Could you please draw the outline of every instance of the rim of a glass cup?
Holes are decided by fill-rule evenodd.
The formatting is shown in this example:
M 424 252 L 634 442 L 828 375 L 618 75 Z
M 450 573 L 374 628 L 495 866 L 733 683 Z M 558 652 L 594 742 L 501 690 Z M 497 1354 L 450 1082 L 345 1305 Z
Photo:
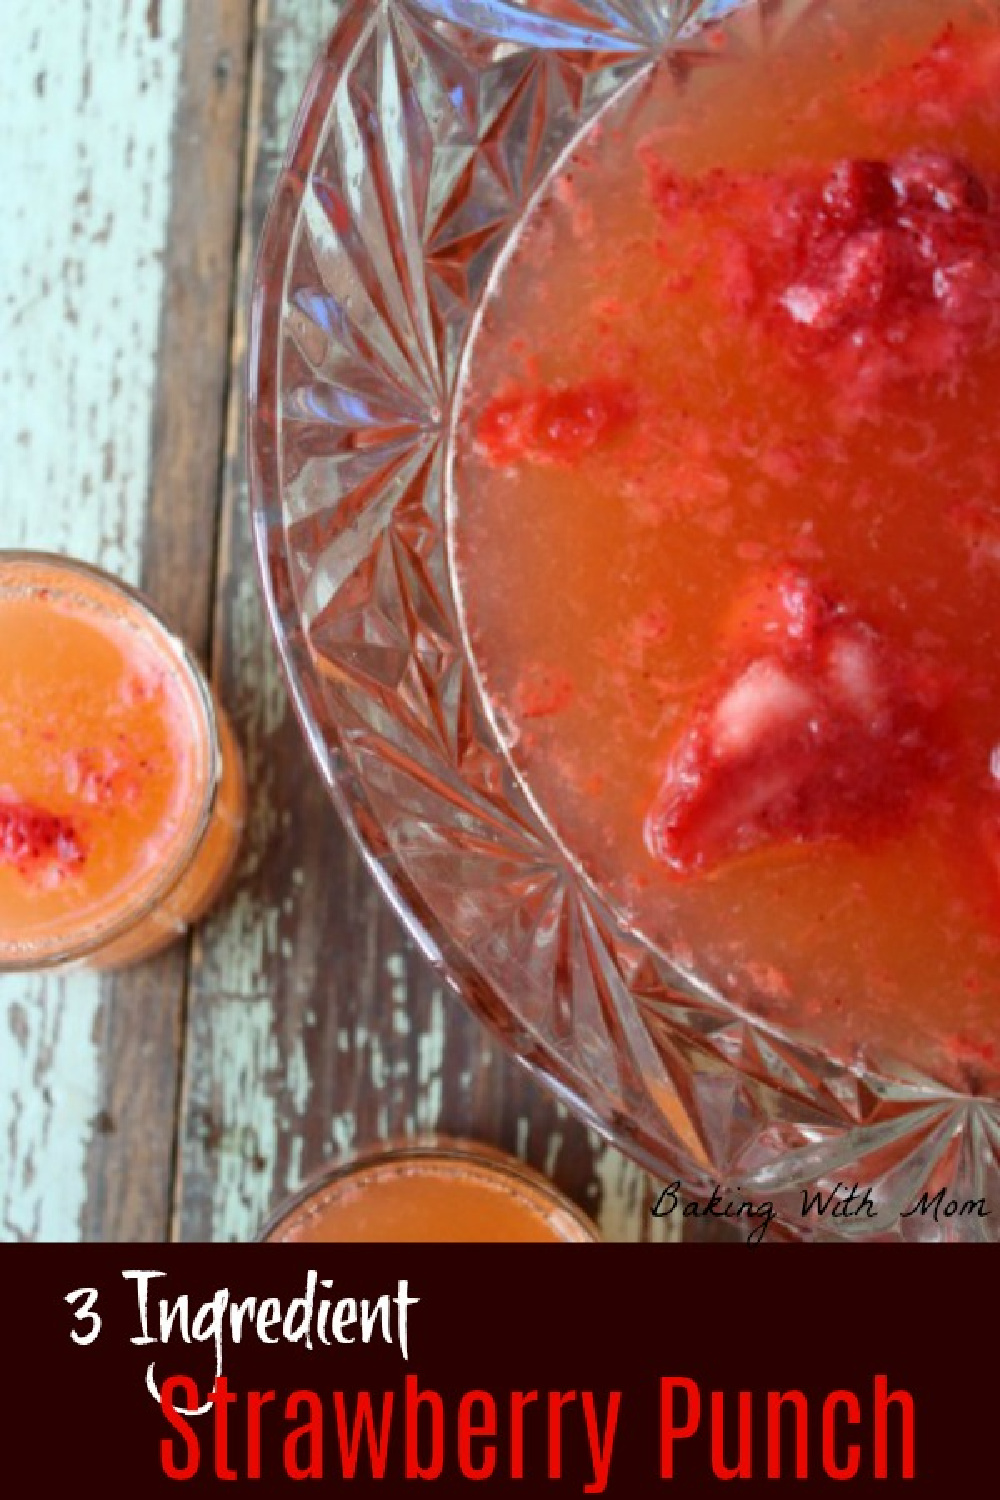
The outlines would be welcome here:
M 411 1163 L 434 1161 L 453 1168 L 459 1176 L 463 1168 L 511 1185 L 512 1195 L 522 1200 L 530 1195 L 537 1210 L 539 1199 L 570 1221 L 580 1236 L 558 1237 L 564 1243 L 601 1243 L 602 1237 L 595 1221 L 540 1171 L 496 1146 L 466 1138 L 429 1135 L 412 1141 L 402 1138 L 364 1148 L 343 1161 L 327 1164 L 317 1169 L 294 1195 L 282 1201 L 268 1216 L 254 1240 L 258 1243 L 269 1243 L 278 1229 L 294 1220 L 317 1194 L 370 1172 L 380 1175 Z
M 34 972 L 82 962 L 124 937 L 155 912 L 193 867 L 215 812 L 222 778 L 223 756 L 214 699 L 206 675 L 194 653 L 168 623 L 149 599 L 138 589 L 96 565 L 61 553 L 35 549 L 0 548 L 0 579 L 7 569 L 21 566 L 50 569 L 78 576 L 106 591 L 113 598 L 125 601 L 146 629 L 166 647 L 194 690 L 191 697 L 205 739 L 207 774 L 198 816 L 188 835 L 160 875 L 136 903 L 126 903 L 122 914 L 100 931 L 84 931 L 78 940 L 57 945 L 40 940 L 34 952 L 27 944 L 23 950 L 7 951 L 0 942 L 0 973 Z

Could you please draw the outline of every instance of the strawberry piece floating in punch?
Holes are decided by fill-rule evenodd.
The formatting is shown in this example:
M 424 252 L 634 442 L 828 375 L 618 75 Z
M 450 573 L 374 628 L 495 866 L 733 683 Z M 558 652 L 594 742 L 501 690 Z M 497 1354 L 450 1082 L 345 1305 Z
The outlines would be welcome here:
M 885 161 L 849 159 L 835 163 L 817 193 L 792 193 L 785 206 L 794 223 L 772 222 L 772 264 L 765 276 L 764 307 L 773 327 L 788 340 L 791 351 L 812 358 L 827 349 L 841 374 L 858 377 L 869 395 L 896 378 L 944 376 L 977 349 L 994 342 L 1000 329 L 1000 218 L 997 189 L 949 153 L 919 148 Z
M 51 876 L 63 877 L 85 860 L 85 852 L 78 832 L 72 821 L 27 803 L 0 800 L 0 864 L 13 868 L 23 874 L 35 873 L 43 870 Z
M 953 758 L 942 720 L 945 692 L 940 677 L 929 665 L 905 652 L 808 576 L 789 568 L 761 584 L 739 623 L 732 663 L 706 697 L 671 752 L 660 789 L 646 819 L 645 836 L 651 855 L 681 876 L 693 876 L 766 846 L 843 839 L 862 846 L 904 825 L 919 808 L 921 796 L 945 775 Z
M 857 102 L 862 114 L 875 121 L 916 120 L 925 126 L 952 128 L 971 116 L 992 125 L 1000 116 L 1000 40 L 996 35 L 983 33 L 962 35 L 953 23 L 947 23 L 924 55 L 918 60 L 860 87 Z
M 610 377 L 600 377 L 573 384 L 510 386 L 491 400 L 483 412 L 475 434 L 478 447 L 493 465 L 504 466 L 521 460 L 546 465 L 571 465 L 585 452 L 614 437 L 633 422 L 638 412 L 638 394 L 630 383 Z

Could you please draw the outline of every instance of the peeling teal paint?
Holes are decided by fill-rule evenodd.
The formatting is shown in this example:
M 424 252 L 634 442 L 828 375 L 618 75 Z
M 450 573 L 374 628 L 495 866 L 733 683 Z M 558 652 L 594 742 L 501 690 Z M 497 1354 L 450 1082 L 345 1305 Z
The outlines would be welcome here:
M 179 48 L 185 17 L 184 0 L 162 0 L 158 27 L 150 29 L 148 0 L 2 0 L 0 24 L 0 313 L 0 547 L 26 546 L 74 553 L 134 582 L 139 575 L 147 493 L 169 199 L 171 139 L 179 85 Z M 0 1239 L 74 1240 L 80 1237 L 92 1124 L 102 1106 L 102 1060 L 96 1039 L 110 991 L 96 976 L 82 972 L 55 977 L 0 977 Z

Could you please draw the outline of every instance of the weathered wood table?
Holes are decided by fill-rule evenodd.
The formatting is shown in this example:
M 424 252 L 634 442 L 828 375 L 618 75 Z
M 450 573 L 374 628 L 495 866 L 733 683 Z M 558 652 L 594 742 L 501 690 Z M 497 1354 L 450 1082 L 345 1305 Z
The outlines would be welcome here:
M 87 974 L 0 979 L 0 1238 L 8 1240 L 250 1240 L 271 1208 L 326 1159 L 393 1137 L 441 1131 L 500 1144 L 541 1168 L 593 1214 L 610 1240 L 676 1237 L 679 1224 L 650 1218 L 653 1184 L 533 1083 L 441 986 L 383 903 L 325 797 L 287 703 L 263 616 L 249 534 L 243 447 L 242 370 L 252 258 L 296 106 L 314 55 L 335 18 L 337 0 L 4 0 L 0 8 L 0 271 L 0 543 L 75 553 L 141 585 L 204 656 L 245 749 L 251 792 L 248 834 L 231 895 L 193 939 L 156 961 L 108 980 Z

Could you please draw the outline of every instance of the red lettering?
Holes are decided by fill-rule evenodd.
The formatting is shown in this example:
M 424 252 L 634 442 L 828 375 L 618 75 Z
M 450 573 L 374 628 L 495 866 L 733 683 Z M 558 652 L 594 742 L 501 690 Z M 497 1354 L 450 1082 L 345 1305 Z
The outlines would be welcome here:
M 290 1480 L 323 1479 L 323 1431 L 322 1408 L 319 1397 L 313 1391 L 299 1390 L 289 1396 L 285 1405 L 285 1417 L 290 1419 L 297 1416 L 303 1407 L 308 1408 L 309 1414 L 308 1420 L 288 1433 L 283 1446 L 284 1469 Z M 299 1445 L 304 1441 L 308 1443 L 308 1457 L 305 1463 L 301 1462 L 298 1453 Z
M 845 1420 L 846 1424 L 857 1426 L 861 1419 L 860 1403 L 854 1394 L 845 1390 L 831 1392 L 824 1401 L 822 1417 L 822 1464 L 827 1476 L 836 1480 L 845 1481 L 856 1477 L 860 1468 L 861 1450 L 859 1444 L 851 1443 L 847 1445 L 845 1462 L 839 1463 L 837 1453 L 836 1415 L 838 1407 L 845 1407 L 849 1414 Z
M 333 1397 L 343 1477 L 348 1480 L 355 1476 L 364 1431 L 372 1477 L 376 1479 L 384 1478 L 388 1455 L 388 1446 L 394 1397 L 391 1392 L 384 1393 L 379 1431 L 376 1438 L 374 1412 L 371 1396 L 366 1392 L 359 1392 L 355 1402 L 353 1427 L 348 1433 L 347 1417 L 343 1391 L 334 1391 Z M 409 1464 L 409 1444 L 411 1435 L 416 1449 L 415 1425 L 411 1434 L 408 1423 L 408 1449 L 407 1460 Z M 441 1473 L 439 1460 L 437 1473 Z M 440 1447 L 440 1436 L 436 1440 Z
M 737 1446 L 738 1456 L 736 1468 L 728 1466 L 725 1459 L 725 1393 L 716 1391 L 711 1393 L 711 1460 L 713 1472 L 718 1479 L 727 1480 L 752 1478 L 752 1392 L 744 1391 L 738 1393 Z
M 444 1466 L 443 1403 L 438 1393 L 429 1390 L 421 1392 L 418 1388 L 417 1377 L 410 1375 L 405 1379 L 406 1438 L 405 1474 L 407 1479 L 438 1479 Z M 421 1406 L 428 1410 L 430 1418 L 430 1458 L 428 1464 L 422 1464 L 420 1458 L 419 1423 Z
M 902 1431 L 900 1449 L 900 1478 L 912 1480 L 915 1476 L 915 1408 L 912 1394 L 905 1390 L 888 1391 L 888 1379 L 884 1374 L 874 1377 L 874 1446 L 873 1469 L 875 1479 L 888 1478 L 888 1410 L 891 1405 L 897 1405 L 901 1414 Z
M 185 1410 L 194 1410 L 198 1405 L 198 1392 L 194 1381 L 181 1375 L 167 1378 L 162 1387 L 160 1397 L 161 1410 L 172 1428 L 183 1437 L 186 1453 L 186 1463 L 175 1462 L 175 1439 L 164 1439 L 160 1444 L 161 1464 L 165 1476 L 169 1479 L 182 1481 L 192 1479 L 198 1472 L 200 1461 L 200 1447 L 197 1436 L 192 1426 L 177 1410 L 175 1404 L 175 1393 L 180 1392 Z
M 701 1399 L 698 1387 L 692 1379 L 685 1377 L 663 1377 L 660 1382 L 661 1402 L 661 1445 L 660 1478 L 671 1480 L 674 1476 L 674 1447 L 676 1442 L 691 1438 L 698 1428 L 701 1412 Z M 683 1424 L 679 1425 L 675 1413 L 676 1397 L 683 1393 L 686 1398 L 686 1414 Z
M 263 1406 L 275 1400 L 277 1394 L 272 1390 L 264 1393 L 252 1391 L 248 1393 L 247 1469 L 247 1478 L 258 1480 L 261 1476 L 261 1427 L 260 1414 Z
M 620 1391 L 609 1392 L 603 1436 L 598 1426 L 595 1395 L 590 1392 L 584 1392 L 581 1397 L 586 1425 L 589 1451 L 593 1472 L 592 1481 L 584 1486 L 584 1494 L 604 1493 L 608 1485 L 614 1440 L 622 1396 Z
M 808 1475 L 808 1403 L 805 1395 L 800 1389 L 783 1392 L 768 1392 L 767 1423 L 767 1442 L 768 1446 L 767 1479 L 776 1479 L 782 1477 L 782 1431 L 781 1416 L 782 1408 L 789 1405 L 794 1409 L 795 1416 L 794 1435 L 795 1479 L 806 1479 Z
M 523 1420 L 524 1407 L 538 1401 L 538 1390 L 526 1392 L 513 1392 L 511 1398 L 510 1476 L 513 1479 L 522 1479 L 524 1475 L 524 1443 Z
M 496 1443 L 483 1443 L 479 1463 L 474 1460 L 472 1448 L 473 1441 L 496 1438 L 497 1418 L 495 1401 L 488 1392 L 477 1390 L 468 1393 L 461 1399 L 458 1410 L 458 1456 L 459 1466 L 464 1477 L 473 1480 L 484 1480 L 491 1477 L 496 1468 Z M 472 1414 L 477 1405 L 482 1411 L 480 1422 L 474 1422 Z
M 569 1392 L 550 1392 L 548 1404 L 549 1410 L 549 1443 L 548 1474 L 549 1478 L 561 1478 L 562 1472 L 562 1411 L 564 1406 L 576 1399 L 576 1391 Z
M 228 1408 L 237 1401 L 236 1393 L 229 1391 L 227 1377 L 219 1376 L 208 1399 L 210 1404 L 214 1406 L 215 1456 L 215 1473 L 217 1478 L 229 1481 L 236 1481 L 239 1474 L 229 1466 L 228 1455 Z

